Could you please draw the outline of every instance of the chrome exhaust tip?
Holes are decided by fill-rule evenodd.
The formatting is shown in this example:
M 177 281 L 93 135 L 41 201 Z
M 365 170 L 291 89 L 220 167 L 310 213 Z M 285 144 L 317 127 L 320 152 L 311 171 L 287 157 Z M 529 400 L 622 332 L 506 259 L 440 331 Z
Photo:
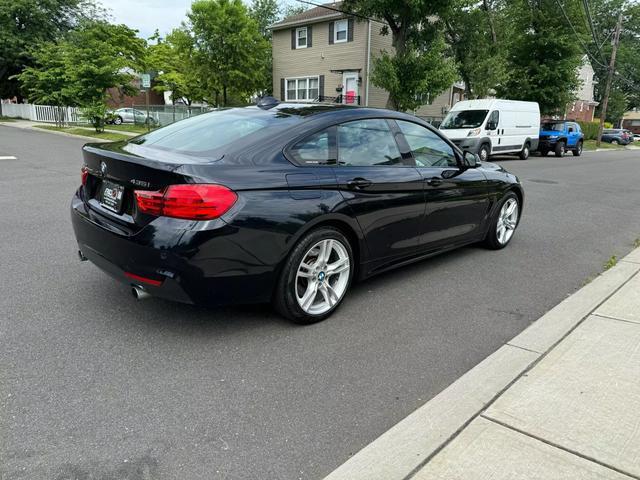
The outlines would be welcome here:
M 139 301 L 144 300 L 151 297 L 151 295 L 143 290 L 141 287 L 136 286 L 132 286 L 131 292 L 134 298 Z

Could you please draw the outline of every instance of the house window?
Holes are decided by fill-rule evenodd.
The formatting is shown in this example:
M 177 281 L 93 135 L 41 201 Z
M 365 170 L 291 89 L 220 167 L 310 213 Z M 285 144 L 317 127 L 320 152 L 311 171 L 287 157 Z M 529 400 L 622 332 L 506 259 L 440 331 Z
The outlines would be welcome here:
M 347 41 L 348 33 L 348 19 L 340 20 L 335 22 L 334 31 L 334 43 L 339 43 Z
M 307 27 L 296 28 L 296 49 L 307 48 Z
M 319 95 L 319 79 L 318 75 L 313 77 L 290 78 L 286 79 L 286 101 L 315 101 Z

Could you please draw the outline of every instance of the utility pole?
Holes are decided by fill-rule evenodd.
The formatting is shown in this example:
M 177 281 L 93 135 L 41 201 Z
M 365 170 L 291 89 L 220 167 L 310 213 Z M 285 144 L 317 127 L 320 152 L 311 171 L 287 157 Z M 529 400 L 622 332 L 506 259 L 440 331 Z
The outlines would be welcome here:
M 614 36 L 610 61 L 608 69 L 607 81 L 603 98 L 597 139 L 596 144 L 597 148 L 601 146 L 601 138 L 603 133 L 604 123 L 607 112 L 611 86 L 615 69 L 616 56 L 617 52 L 623 17 L 622 10 L 619 15 Z

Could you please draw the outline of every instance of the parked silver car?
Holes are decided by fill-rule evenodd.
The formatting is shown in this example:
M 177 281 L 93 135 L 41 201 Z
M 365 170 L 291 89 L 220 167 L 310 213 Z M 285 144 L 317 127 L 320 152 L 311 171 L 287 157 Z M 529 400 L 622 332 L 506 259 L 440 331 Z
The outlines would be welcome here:
M 146 113 L 140 110 L 132 108 L 121 108 L 111 112 L 112 119 L 108 122 L 117 125 L 124 123 L 147 124 L 152 124 L 156 122 L 151 116 L 147 116 Z

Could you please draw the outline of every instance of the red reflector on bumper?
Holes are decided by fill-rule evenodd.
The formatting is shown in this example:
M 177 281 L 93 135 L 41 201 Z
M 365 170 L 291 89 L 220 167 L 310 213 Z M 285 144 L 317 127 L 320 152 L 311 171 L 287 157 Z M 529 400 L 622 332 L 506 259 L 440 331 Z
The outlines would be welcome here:
M 125 276 L 133 280 L 135 280 L 141 282 L 146 283 L 153 286 L 160 286 L 163 282 L 160 280 L 151 279 L 146 277 L 140 276 L 129 272 L 125 272 Z

